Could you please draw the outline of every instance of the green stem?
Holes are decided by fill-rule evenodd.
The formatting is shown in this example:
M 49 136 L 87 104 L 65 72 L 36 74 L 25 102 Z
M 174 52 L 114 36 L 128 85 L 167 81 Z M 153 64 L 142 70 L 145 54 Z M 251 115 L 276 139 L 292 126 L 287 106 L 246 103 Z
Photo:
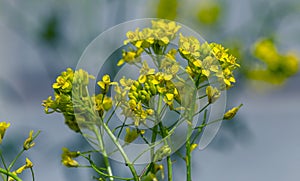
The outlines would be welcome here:
M 0 173 L 1 173 L 13 178 L 15 181 L 21 181 L 23 180 L 14 174 L 2 168 L 0 168 Z
M 187 181 L 191 181 L 192 180 L 191 175 L 191 144 L 190 139 L 187 139 L 186 146 L 186 177 L 187 175 L 186 179 Z
M 100 149 L 103 155 L 103 157 L 104 163 L 107 169 L 108 175 L 110 176 L 109 179 L 111 181 L 113 181 L 113 177 L 112 177 L 113 175 L 109 160 L 105 149 L 104 146 L 103 140 L 102 137 L 97 130 L 97 129 L 94 128 L 93 130 L 96 135 L 97 139 L 99 143 Z
M 111 131 L 109 127 L 105 124 L 102 121 L 102 126 L 108 135 L 112 140 L 116 146 L 119 150 L 122 156 L 125 161 L 125 162 L 128 166 L 133 176 L 135 181 L 139 181 L 139 178 L 133 165 L 130 161 L 125 152 L 122 146 L 114 135 Z
M 159 127 L 161 131 L 162 136 L 163 140 L 167 135 L 165 134 L 167 134 L 165 129 L 162 123 L 161 116 L 161 107 L 163 99 L 162 95 L 160 95 L 158 104 L 157 113 L 157 118 L 159 122 Z M 168 156 L 167 157 L 167 168 L 168 170 L 167 169 L 168 175 L 168 181 L 172 181 L 172 163 L 170 155 Z M 165 141 L 166 146 L 167 145 L 167 141 Z
M 191 112 L 187 115 L 189 115 L 187 121 L 188 121 L 187 128 L 186 148 L 186 159 L 185 157 L 186 163 L 186 181 L 192 181 L 191 167 L 192 167 L 191 162 L 192 158 L 191 160 L 191 135 L 193 131 L 192 125 L 193 117 L 199 113 L 200 113 L 207 108 L 209 104 L 208 104 L 201 109 L 198 113 L 194 114 L 194 112 L 192 110 L 196 110 L 193 108 L 195 107 L 195 103 L 193 101 L 191 108 Z M 195 100 L 197 95 L 196 92 L 194 92 L 192 101 L 193 100 Z
M 10 171 L 11 168 L 13 167 L 15 163 L 21 155 L 22 155 L 25 150 L 23 148 L 14 159 L 10 165 L 9 166 L 7 170 Z

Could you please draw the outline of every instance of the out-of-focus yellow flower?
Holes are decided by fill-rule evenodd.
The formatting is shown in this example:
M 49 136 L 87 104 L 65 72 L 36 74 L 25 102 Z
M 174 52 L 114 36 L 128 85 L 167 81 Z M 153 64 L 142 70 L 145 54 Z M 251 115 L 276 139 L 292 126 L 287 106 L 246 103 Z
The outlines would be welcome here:
M 253 55 L 265 64 L 253 70 L 248 71 L 248 77 L 252 79 L 265 81 L 274 84 L 281 84 L 285 82 L 285 80 L 294 75 L 298 72 L 299 66 L 299 59 L 296 54 L 291 53 L 283 54 L 278 51 L 275 44 L 274 44 L 273 40 L 269 39 L 260 39 L 254 44 Z
M 87 74 L 89 73 L 85 71 L 82 69 L 78 69 L 80 70 L 76 70 L 74 74 L 73 81 L 72 83 L 75 84 L 79 84 L 81 86 L 87 86 L 89 83 L 89 79 L 95 79 L 95 77 L 89 74 Z
M 10 123 L 2 122 L 0 122 L 0 144 L 1 144 L 5 133 L 7 129 L 10 125 Z
M 77 158 L 80 154 L 80 152 L 79 151 L 75 152 L 69 151 L 69 149 L 67 148 L 62 148 L 63 152 L 61 156 L 62 160 L 61 159 L 62 164 L 66 166 L 67 167 L 78 167 L 79 165 L 79 163 L 75 160 L 72 158 Z
M 205 2 L 200 4 L 201 7 L 198 12 L 197 17 L 198 19 L 202 24 L 209 25 L 215 24 L 218 20 L 220 16 L 221 9 L 220 4 L 216 3 L 218 2 L 210 1 L 205 1 Z
M 158 4 L 157 11 L 157 18 L 167 19 L 171 20 L 175 20 L 175 19 L 177 15 L 177 10 L 178 4 L 177 0 L 160 0 Z

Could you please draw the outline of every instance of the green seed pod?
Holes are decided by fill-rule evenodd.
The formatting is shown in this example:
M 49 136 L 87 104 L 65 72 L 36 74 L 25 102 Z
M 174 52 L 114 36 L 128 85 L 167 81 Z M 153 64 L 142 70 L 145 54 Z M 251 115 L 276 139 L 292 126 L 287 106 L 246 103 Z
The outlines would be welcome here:
M 140 97 L 139 96 L 139 94 L 137 92 L 133 92 L 133 96 L 136 98 Z
M 133 91 L 137 91 L 137 87 L 135 85 L 131 85 L 131 86 L 130 90 Z
M 147 94 L 148 96 L 148 92 L 146 90 L 142 90 L 141 93 L 146 96 Z
M 138 88 L 140 87 L 140 83 L 138 81 L 134 81 L 133 85 Z
M 157 89 L 155 85 L 154 84 L 150 84 L 150 90 L 152 94 L 152 95 L 156 95 L 157 93 Z

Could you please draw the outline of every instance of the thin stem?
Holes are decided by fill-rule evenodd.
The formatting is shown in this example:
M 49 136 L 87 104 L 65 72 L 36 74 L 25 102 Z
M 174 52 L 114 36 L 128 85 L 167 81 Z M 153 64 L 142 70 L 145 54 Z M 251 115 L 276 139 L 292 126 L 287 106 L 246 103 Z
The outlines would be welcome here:
M 127 119 L 127 117 L 125 117 L 125 119 L 118 134 L 117 137 L 118 140 L 120 136 L 126 123 Z
M 90 158 L 84 155 L 80 155 L 89 161 L 90 165 L 91 166 L 82 166 L 80 167 L 87 168 L 91 168 L 99 174 L 105 177 L 114 178 L 120 180 L 131 180 L 134 178 L 126 178 L 115 176 L 111 176 L 101 171 Z
M 108 175 L 113 176 L 112 170 L 110 164 L 106 151 L 104 147 L 103 138 L 102 140 L 102 135 L 100 135 L 98 131 L 94 126 L 94 129 L 93 130 L 96 135 L 100 148 L 101 152 L 102 151 L 104 163 L 107 169 Z M 109 177 L 109 180 L 112 181 L 113 181 L 113 177 Z
M 202 109 L 193 115 L 194 116 L 195 116 L 205 110 L 210 104 L 211 103 L 207 103 Z
M 166 132 L 161 120 L 161 115 L 164 108 L 163 107 L 161 111 L 161 106 L 163 99 L 161 95 L 160 94 L 159 100 L 157 114 L 157 118 L 159 122 L 159 124 L 158 124 L 161 131 L 161 132 L 163 139 L 167 136 L 166 133 Z M 168 175 L 168 181 L 172 181 L 172 163 L 170 155 L 168 155 L 167 158 L 167 167 L 168 171 L 167 169 Z M 167 141 L 165 141 L 166 146 L 167 145 Z
M 129 168 L 134 177 L 134 180 L 136 181 L 140 180 L 138 178 L 138 176 L 135 169 L 133 165 L 130 161 L 125 152 L 122 146 L 114 135 L 111 131 L 107 125 L 102 123 L 103 128 L 104 128 L 108 135 L 112 140 L 119 150 L 121 154 Z
M 187 175 L 186 179 L 187 181 L 191 181 L 192 180 L 191 175 L 191 144 L 190 139 L 187 139 L 186 146 L 186 161 L 185 159 L 186 163 L 186 177 Z
M 31 167 L 30 169 L 32 177 L 32 181 L 35 181 L 35 178 L 33 168 Z
M 10 170 L 14 165 L 18 158 L 22 155 L 25 150 L 23 148 L 14 159 L 9 166 L 7 170 L 10 171 Z
M 201 133 L 206 124 L 206 122 L 207 110 L 205 110 L 204 115 L 204 117 L 201 125 L 197 128 L 198 130 L 198 131 L 195 136 L 191 143 L 192 145 L 196 140 L 197 138 Z

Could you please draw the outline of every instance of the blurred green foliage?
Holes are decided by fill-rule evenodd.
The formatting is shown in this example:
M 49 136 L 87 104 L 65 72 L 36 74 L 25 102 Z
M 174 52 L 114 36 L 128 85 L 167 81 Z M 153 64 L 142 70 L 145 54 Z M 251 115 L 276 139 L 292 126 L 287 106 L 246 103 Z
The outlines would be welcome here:
M 175 20 L 175 19 L 177 16 L 177 10 L 178 4 L 177 0 L 160 0 L 158 4 L 157 11 L 157 18 L 169 19 L 170 20 Z

